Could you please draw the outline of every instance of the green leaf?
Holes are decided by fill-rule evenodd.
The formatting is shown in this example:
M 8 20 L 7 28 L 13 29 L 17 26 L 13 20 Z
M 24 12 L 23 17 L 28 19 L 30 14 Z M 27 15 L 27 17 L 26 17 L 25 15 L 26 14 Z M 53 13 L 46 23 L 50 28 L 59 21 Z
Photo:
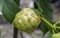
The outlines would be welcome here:
M 14 0 L 14 1 L 17 5 L 18 7 L 20 3 L 20 0 Z
M 48 38 L 52 38 L 52 33 L 50 31 L 48 34 Z
M 48 29 L 46 25 L 48 24 L 44 24 L 46 23 L 42 21 L 40 25 L 39 24 L 40 29 L 43 33 L 43 37 L 48 31 Z
M 2 0 L 0 0 L 0 13 L 2 10 Z
M 52 19 L 52 12 L 51 5 L 49 1 L 50 0 L 41 0 L 40 3 L 41 8 L 43 9 L 43 13 L 46 19 L 50 21 L 51 23 Z
M 43 12 L 39 12 L 42 13 L 44 15 L 44 19 L 45 18 L 50 22 L 52 22 L 52 11 L 51 6 L 49 0 L 37 0 L 37 1 L 39 4 L 40 8 L 42 8 Z M 49 27 L 46 23 L 42 21 L 40 25 L 39 26 L 41 30 L 43 33 L 44 34 L 48 32 L 49 30 L 48 31 Z M 36 8 L 36 5 L 35 6 Z M 38 9 L 39 9 L 39 8 L 38 7 Z
M 17 12 L 18 12 L 18 8 L 16 4 L 13 0 L 1 0 L 3 1 L 3 5 L 2 10 L 3 15 L 8 22 L 12 23 Z

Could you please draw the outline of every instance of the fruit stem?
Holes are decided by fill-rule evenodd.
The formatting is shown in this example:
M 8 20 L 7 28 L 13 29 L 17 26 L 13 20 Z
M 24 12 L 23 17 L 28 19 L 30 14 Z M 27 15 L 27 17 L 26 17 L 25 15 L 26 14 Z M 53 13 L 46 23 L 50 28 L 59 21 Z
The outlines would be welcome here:
M 56 26 L 55 28 L 52 23 L 51 23 L 43 17 L 41 17 L 41 21 L 42 20 L 46 23 L 52 28 L 52 32 L 55 33 L 54 30 L 56 30 Z M 48 29 L 51 31 L 49 28 Z
M 43 17 L 41 17 L 41 21 L 42 20 L 46 23 L 51 27 L 53 28 L 51 23 Z
M 47 23 L 51 28 L 52 26 L 52 24 L 43 17 L 40 18 Z M 37 5 L 40 11 L 42 12 L 42 8 L 41 10 L 40 5 L 38 2 L 35 2 Z
M 52 27 L 52 24 L 47 20 L 43 17 L 40 18 L 45 22 L 51 27 Z M 37 5 L 41 13 L 42 12 L 43 12 L 42 8 L 40 8 L 40 4 L 37 2 L 35 2 Z
M 60 27 L 55 27 L 59 29 L 60 29 Z
M 41 21 L 42 20 L 46 23 L 52 28 L 52 32 L 55 33 L 54 30 L 57 31 L 56 28 L 60 29 L 60 27 L 56 27 L 52 25 L 54 24 L 52 24 L 47 20 L 43 17 L 41 17 Z
M 60 27 L 57 27 L 57 24 L 60 23 L 60 21 L 56 22 L 53 26 L 56 26 L 56 28 L 60 29 Z
M 52 29 L 56 30 L 56 28 L 60 29 L 60 27 L 55 27 L 56 24 L 54 24 L 54 25 L 47 20 L 43 17 L 43 14 L 41 14 L 42 17 L 41 18 L 44 22 L 48 24 Z M 34 2 L 36 3 L 38 8 L 40 12 L 43 12 L 42 8 L 41 8 L 39 3 L 38 2 Z

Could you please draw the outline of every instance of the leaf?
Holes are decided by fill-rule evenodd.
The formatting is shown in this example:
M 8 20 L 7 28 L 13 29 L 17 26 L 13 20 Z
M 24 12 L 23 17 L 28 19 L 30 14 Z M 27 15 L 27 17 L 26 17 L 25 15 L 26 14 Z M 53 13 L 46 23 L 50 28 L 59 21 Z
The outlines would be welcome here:
M 52 20 L 52 12 L 51 5 L 49 1 L 50 0 L 42 0 L 40 1 L 41 5 L 40 6 L 42 7 L 44 16 L 45 16 L 45 18 L 51 22 Z
M 2 0 L 0 0 L 0 13 L 2 10 Z
M 18 7 L 20 3 L 20 0 L 14 0 L 14 1 L 17 5 Z
M 48 27 L 46 25 L 48 24 L 44 24 L 46 23 L 42 21 L 40 25 L 39 26 L 40 29 L 43 33 L 43 37 L 48 31 Z
M 48 38 L 52 38 L 52 33 L 50 31 L 48 34 Z
M 13 22 L 15 16 L 18 11 L 18 8 L 16 4 L 13 0 L 1 0 L 3 1 L 3 5 L 2 10 L 3 15 L 8 22 L 11 23 Z
M 37 1 L 39 4 L 40 8 L 42 8 L 43 12 L 39 12 L 43 14 L 46 19 L 50 22 L 52 22 L 52 11 L 51 6 L 49 0 L 37 0 Z M 40 29 L 43 33 L 43 35 L 47 33 L 49 30 L 48 31 L 49 27 L 46 23 L 42 21 L 40 25 L 39 26 Z M 38 7 L 38 9 L 39 9 L 39 8 Z

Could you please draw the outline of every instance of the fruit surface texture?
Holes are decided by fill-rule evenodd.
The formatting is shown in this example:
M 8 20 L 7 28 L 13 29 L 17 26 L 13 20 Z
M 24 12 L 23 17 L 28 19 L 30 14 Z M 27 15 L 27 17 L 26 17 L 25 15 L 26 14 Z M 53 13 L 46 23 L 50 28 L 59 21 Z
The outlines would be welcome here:
M 53 34 L 52 37 L 53 38 L 60 38 L 60 33 L 55 33 L 57 34 Z
M 30 8 L 23 8 L 20 12 L 16 14 L 14 21 L 14 26 L 18 28 L 19 30 L 29 33 L 33 32 L 38 26 L 40 24 L 41 20 L 40 21 L 40 16 L 39 16 Z

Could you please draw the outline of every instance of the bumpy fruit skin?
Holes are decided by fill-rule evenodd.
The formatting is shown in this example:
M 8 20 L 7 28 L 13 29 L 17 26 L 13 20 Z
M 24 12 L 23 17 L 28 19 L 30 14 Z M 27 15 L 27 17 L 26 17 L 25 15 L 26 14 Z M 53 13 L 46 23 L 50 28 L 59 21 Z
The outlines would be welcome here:
M 33 32 L 38 26 L 41 21 L 40 18 L 40 16 L 36 15 L 34 11 L 32 9 L 28 8 L 23 8 L 20 12 L 16 14 L 16 16 L 14 20 L 14 23 L 15 27 L 16 27 L 22 31 L 29 33 Z
M 60 33 L 55 33 L 57 34 L 53 34 L 52 37 L 53 38 L 60 38 Z

